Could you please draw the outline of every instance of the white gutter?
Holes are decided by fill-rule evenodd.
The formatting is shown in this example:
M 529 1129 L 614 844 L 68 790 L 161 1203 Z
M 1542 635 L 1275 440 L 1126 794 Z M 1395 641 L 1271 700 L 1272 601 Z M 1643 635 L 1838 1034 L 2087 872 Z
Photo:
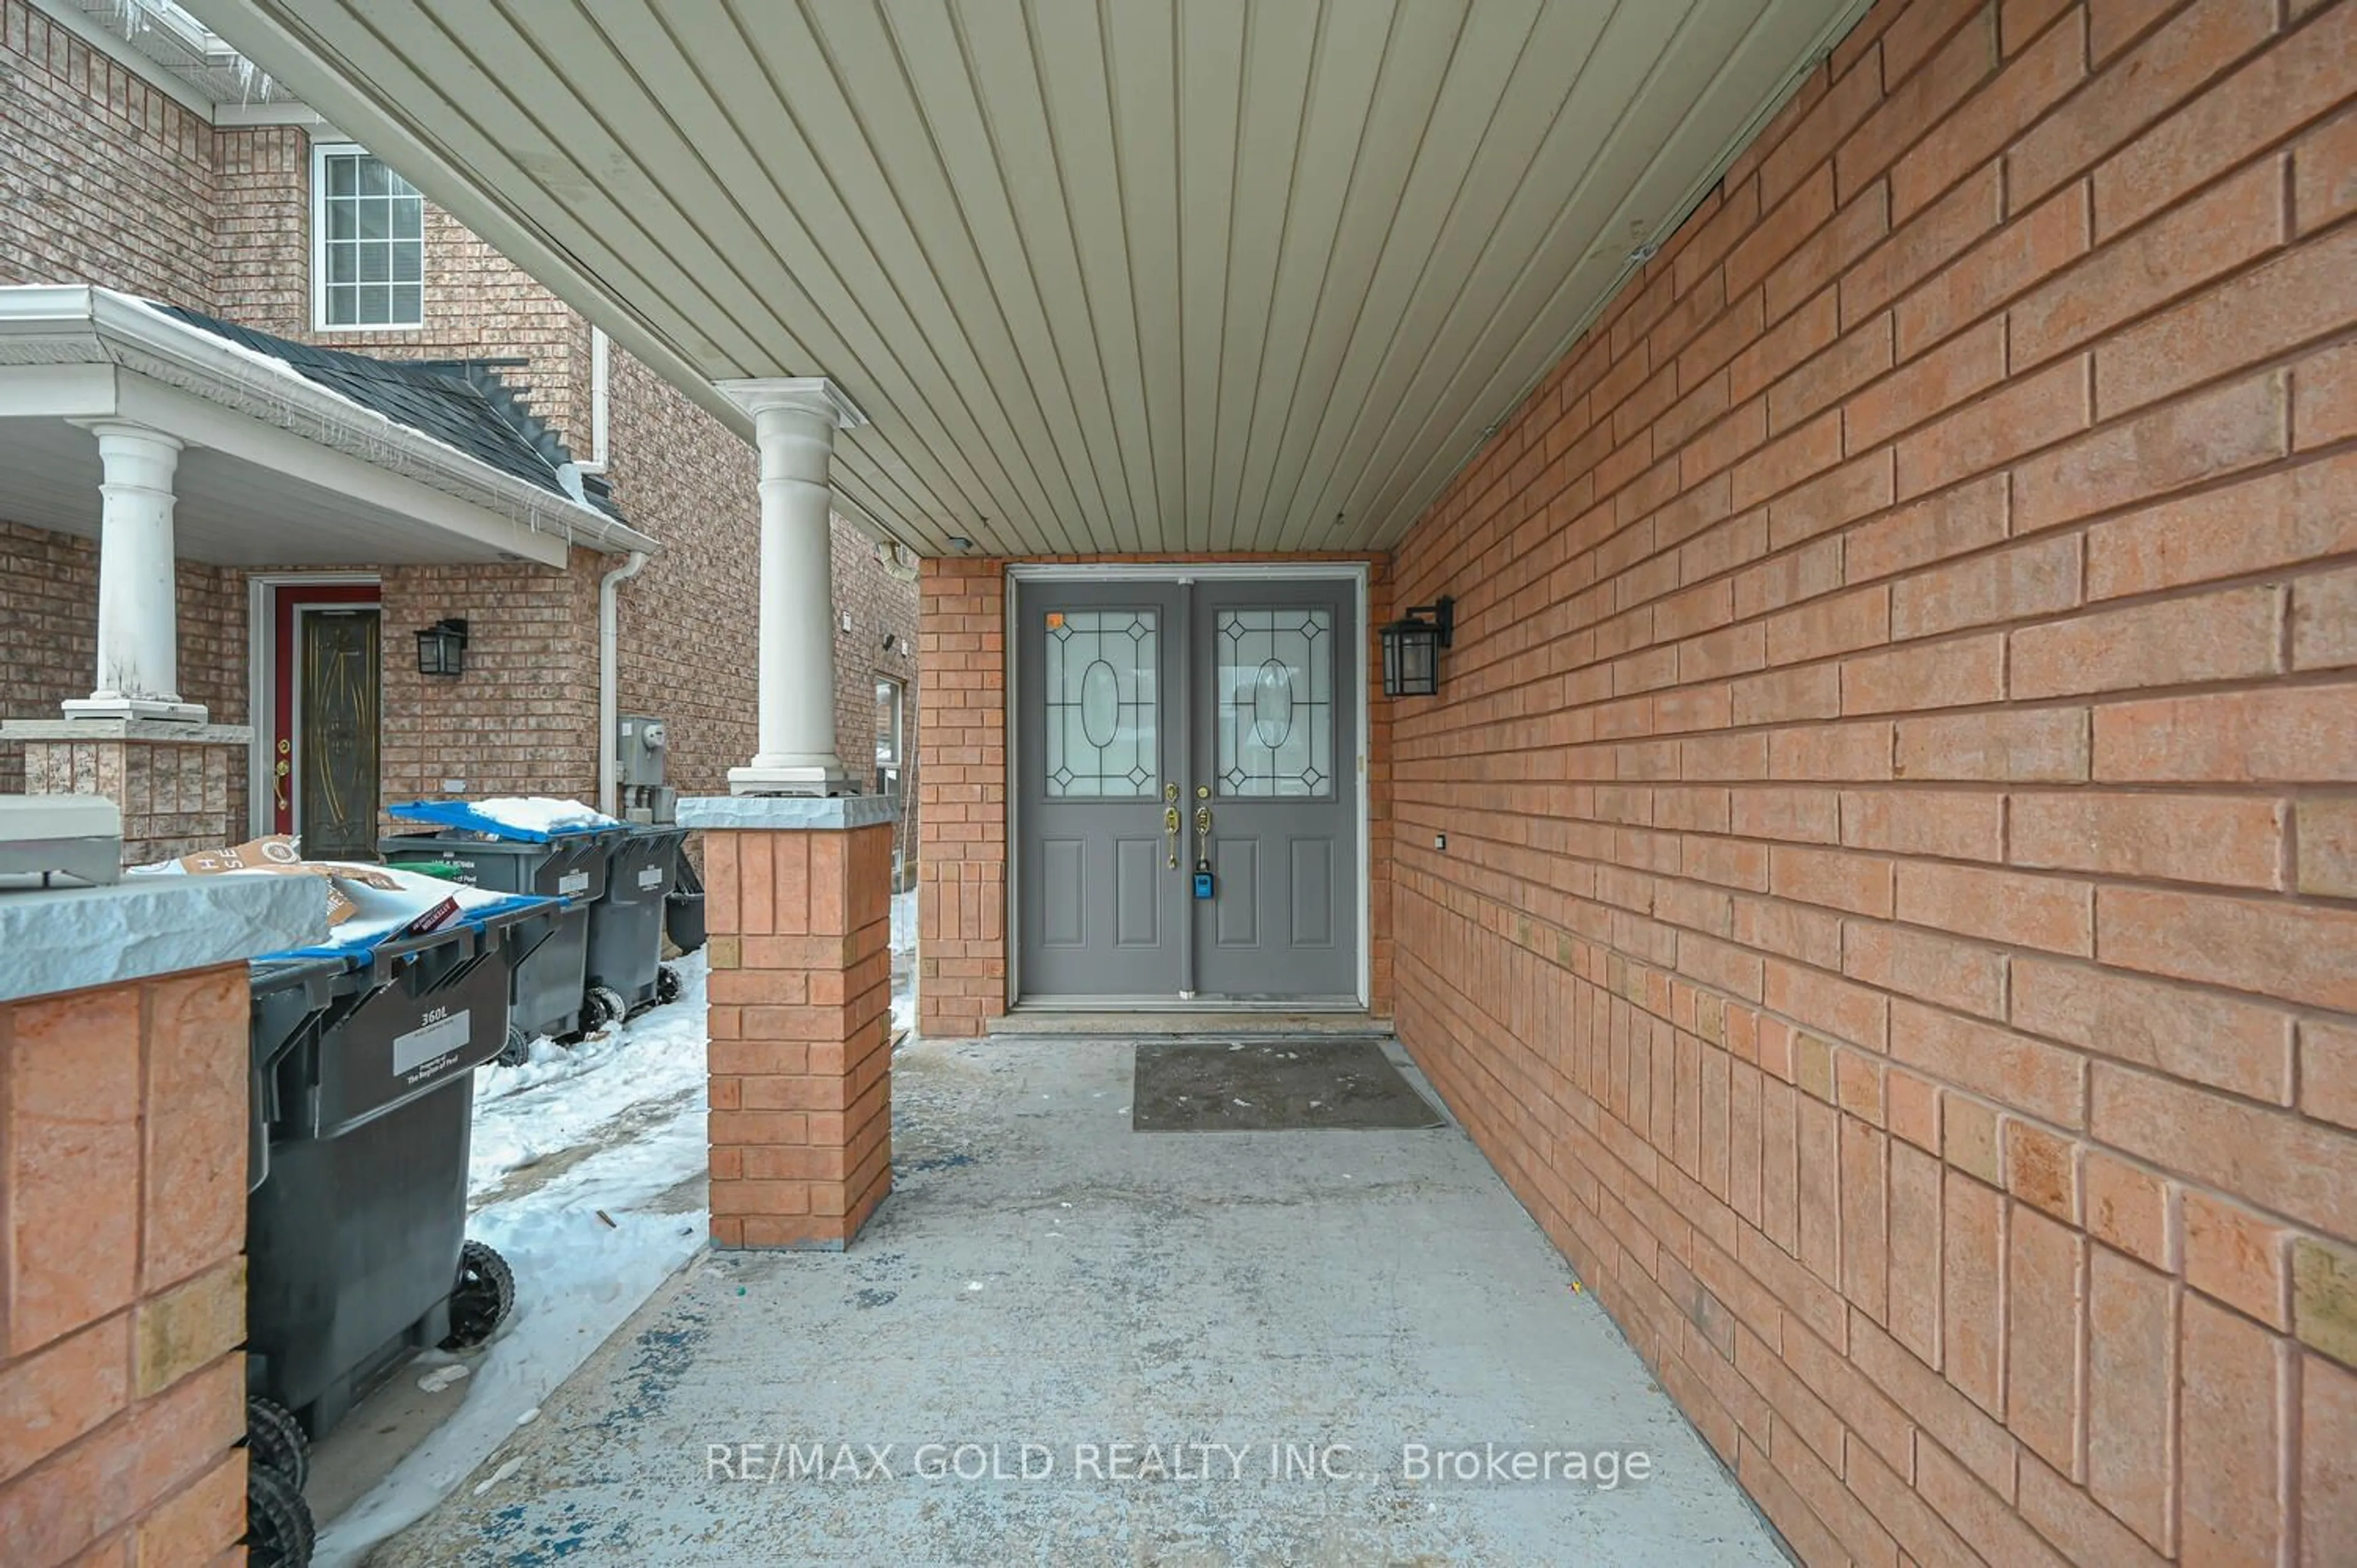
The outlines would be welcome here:
M 612 553 L 651 552 L 657 542 L 593 507 L 500 470 L 423 431 L 396 422 L 308 378 L 285 361 L 239 345 L 114 291 L 81 285 L 0 286 L 0 365 L 103 364 L 137 373 L 437 490 L 537 533 Z
M 115 25 L 165 37 L 184 60 L 179 67 L 145 51 L 137 43 L 73 0 L 31 0 L 33 9 L 215 126 L 301 126 L 333 134 L 322 117 L 304 103 L 281 96 L 256 102 L 244 91 L 233 102 L 220 96 L 221 85 L 194 79 L 182 71 L 233 74 L 244 58 L 216 34 L 174 16 L 170 8 L 143 5 L 137 0 L 116 0 L 113 14 Z M 246 62 L 253 77 L 268 84 L 271 79 Z
M 619 591 L 621 584 L 638 575 L 648 560 L 646 553 L 633 551 L 625 563 L 604 575 L 600 581 L 598 613 L 599 657 L 598 715 L 598 809 L 610 816 L 618 815 L 619 790 Z

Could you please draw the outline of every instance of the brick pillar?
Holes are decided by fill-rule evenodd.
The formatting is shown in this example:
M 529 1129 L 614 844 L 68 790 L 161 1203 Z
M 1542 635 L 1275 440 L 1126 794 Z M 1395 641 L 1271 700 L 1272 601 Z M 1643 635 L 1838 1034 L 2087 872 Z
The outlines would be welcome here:
M 231 822 L 231 776 L 243 770 L 253 732 L 242 726 L 185 725 L 137 719 L 82 719 L 13 721 L 0 729 L 0 740 L 23 742 L 27 794 L 96 794 L 114 800 L 123 811 L 124 864 L 140 865 L 234 843 L 248 837 L 243 822 Z
M 234 1551 L 245 1529 L 245 1341 L 249 1025 L 248 967 L 234 955 L 317 940 L 325 931 L 323 897 L 305 878 L 142 878 L 144 886 L 8 895 L 0 910 L 0 1536 L 9 1563 L 214 1563 Z M 159 961 L 190 968 L 149 973 Z
M 704 830 L 709 964 L 711 1219 L 713 1245 L 725 1248 L 838 1249 L 846 1246 L 890 1188 L 889 918 L 893 800 L 875 796 L 830 799 L 737 797 L 682 801 L 680 821 Z
M 976 1036 L 1007 1006 L 1007 749 L 1004 560 L 925 559 L 920 563 L 920 655 L 925 709 L 919 735 L 920 927 L 917 995 L 919 1029 L 926 1037 Z

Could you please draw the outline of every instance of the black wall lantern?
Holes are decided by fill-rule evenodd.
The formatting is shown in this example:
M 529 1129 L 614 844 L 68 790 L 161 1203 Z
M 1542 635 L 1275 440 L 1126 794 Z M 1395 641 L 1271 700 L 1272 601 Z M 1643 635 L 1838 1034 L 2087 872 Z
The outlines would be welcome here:
M 468 640 L 468 622 L 463 618 L 445 618 L 432 627 L 416 631 L 419 672 L 426 676 L 457 677 L 463 673 L 465 650 Z
M 1451 646 L 1454 624 L 1454 600 L 1445 594 L 1433 605 L 1408 608 L 1404 618 L 1386 625 L 1381 631 L 1383 664 L 1383 691 L 1386 697 L 1437 695 L 1438 688 L 1439 660 L 1438 650 Z M 1428 614 L 1435 618 L 1427 620 L 1421 618 Z

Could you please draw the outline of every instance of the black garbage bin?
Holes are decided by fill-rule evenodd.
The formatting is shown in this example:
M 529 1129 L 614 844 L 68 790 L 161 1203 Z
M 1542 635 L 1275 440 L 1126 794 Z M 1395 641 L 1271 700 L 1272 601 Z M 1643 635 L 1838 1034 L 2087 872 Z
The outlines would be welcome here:
M 472 913 L 439 932 L 389 940 L 370 950 L 257 961 L 252 967 L 253 1141 L 248 1222 L 248 1391 L 292 1413 L 314 1439 L 332 1428 L 357 1401 L 416 1348 L 485 1338 L 512 1301 L 512 1283 L 496 1252 L 464 1239 L 474 1069 L 498 1053 L 506 1036 L 510 979 L 507 929 L 543 906 L 520 902 L 514 908 Z
M 619 837 L 613 848 L 604 897 L 590 907 L 587 970 L 593 1001 L 603 988 L 624 1016 L 678 996 L 678 977 L 660 961 L 668 900 L 675 884 L 685 828 L 673 824 L 630 824 Z
M 707 938 L 705 907 L 705 889 L 696 867 L 685 854 L 683 843 L 676 859 L 674 884 L 666 900 L 664 928 L 671 943 L 683 954 L 703 949 Z
M 511 1065 L 527 1060 L 529 1040 L 544 1035 L 561 1039 L 576 1038 L 583 1030 L 589 906 L 578 900 L 564 899 L 525 916 L 507 929 L 511 976 L 510 1021 L 500 1061 Z
M 561 902 L 529 915 L 509 929 L 511 1018 L 499 1059 L 511 1063 L 523 1061 L 530 1038 L 544 1035 L 569 1040 L 606 1021 L 601 1008 L 584 1008 L 588 982 L 589 908 L 605 894 L 612 850 L 623 837 L 619 828 L 568 832 L 536 841 L 493 840 L 453 832 L 384 835 L 378 845 L 389 866 L 414 868 L 482 888 L 555 898 Z
M 389 865 L 398 866 L 404 861 L 446 863 L 457 868 L 456 880 L 488 889 L 594 902 L 605 894 L 611 852 L 624 833 L 620 826 L 566 831 L 536 838 L 484 836 L 481 832 L 452 829 L 441 832 L 392 834 L 380 837 L 379 851 Z

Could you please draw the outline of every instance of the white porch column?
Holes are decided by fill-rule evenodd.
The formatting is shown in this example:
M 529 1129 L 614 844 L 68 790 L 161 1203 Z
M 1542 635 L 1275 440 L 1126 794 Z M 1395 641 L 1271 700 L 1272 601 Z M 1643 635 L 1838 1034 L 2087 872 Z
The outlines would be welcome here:
M 208 716 L 203 706 L 181 702 L 178 689 L 176 565 L 174 535 L 175 480 L 180 441 L 143 425 L 96 422 L 88 426 L 97 440 L 102 467 L 96 683 L 90 698 L 61 703 L 68 718 L 147 719 L 202 725 Z
M 754 417 L 760 464 L 760 542 L 757 754 L 749 765 L 729 770 L 730 789 L 735 794 L 822 794 L 848 792 L 857 787 L 836 753 L 831 548 L 831 457 L 836 431 L 866 422 L 833 382 L 819 377 L 734 381 L 722 387 Z

